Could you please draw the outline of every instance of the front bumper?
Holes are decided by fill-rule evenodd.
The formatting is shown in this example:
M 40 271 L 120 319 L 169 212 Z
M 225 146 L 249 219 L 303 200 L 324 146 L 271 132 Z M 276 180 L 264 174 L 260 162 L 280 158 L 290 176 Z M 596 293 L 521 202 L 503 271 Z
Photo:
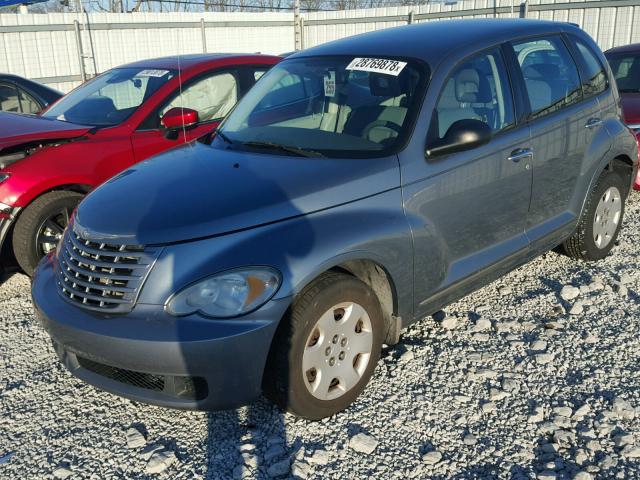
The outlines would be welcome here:
M 272 339 L 278 324 L 290 303 L 290 298 L 273 300 L 253 314 L 234 320 L 212 320 L 195 315 L 178 318 L 168 315 L 160 305 L 137 305 L 129 314 L 111 317 L 86 311 L 67 302 L 58 294 L 52 258 L 48 257 L 41 262 L 33 279 L 32 296 L 38 318 L 53 340 L 54 347 L 60 359 L 73 375 L 99 388 L 130 399 L 162 406 L 187 409 L 215 410 L 232 408 L 249 403 L 260 396 L 262 377 Z
M 636 136 L 637 141 L 638 145 L 638 158 L 639 164 L 635 166 L 638 167 L 637 168 L 633 185 L 633 190 L 640 190 L 640 125 L 628 125 L 633 131 Z
M 21 207 L 12 207 L 6 204 L 0 203 L 0 252 L 2 252 L 4 244 L 8 234 L 17 217 L 21 210 Z

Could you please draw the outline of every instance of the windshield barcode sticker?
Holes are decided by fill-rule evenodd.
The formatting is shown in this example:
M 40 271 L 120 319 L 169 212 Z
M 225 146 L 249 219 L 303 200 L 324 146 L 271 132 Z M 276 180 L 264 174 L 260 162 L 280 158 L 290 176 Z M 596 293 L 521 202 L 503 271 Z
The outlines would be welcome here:
M 324 77 L 324 95 L 328 97 L 334 97 L 336 88 L 335 75 L 335 71 L 328 71 Z
M 395 76 L 399 75 L 407 64 L 406 62 L 388 59 L 366 58 L 354 58 L 346 68 L 346 70 L 366 71 L 368 72 L 381 73 Z
M 146 69 L 141 71 L 135 76 L 140 77 L 162 77 L 168 73 L 170 72 L 168 70 L 156 69 Z

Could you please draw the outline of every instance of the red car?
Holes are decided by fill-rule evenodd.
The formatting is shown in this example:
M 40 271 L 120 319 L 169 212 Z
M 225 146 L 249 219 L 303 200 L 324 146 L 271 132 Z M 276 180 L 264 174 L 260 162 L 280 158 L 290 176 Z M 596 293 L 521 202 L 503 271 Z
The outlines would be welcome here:
M 621 97 L 622 107 L 625 123 L 635 131 L 640 144 L 640 43 L 618 47 L 608 50 L 605 54 L 614 74 Z M 640 190 L 640 170 L 634 185 L 635 190 Z
M 69 93 L 38 116 L 0 113 L 0 244 L 3 255 L 12 254 L 25 272 L 31 274 L 40 258 L 55 248 L 72 211 L 85 194 L 95 187 L 124 169 L 153 155 L 210 133 L 235 104 L 271 66 L 280 61 L 279 56 L 206 54 L 162 58 L 137 62 L 107 71 Z

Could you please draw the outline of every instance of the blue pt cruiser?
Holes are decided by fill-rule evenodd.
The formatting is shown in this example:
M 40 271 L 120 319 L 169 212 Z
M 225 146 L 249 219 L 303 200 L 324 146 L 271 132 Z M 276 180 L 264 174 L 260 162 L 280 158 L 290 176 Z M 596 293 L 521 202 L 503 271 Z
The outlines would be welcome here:
M 590 37 L 571 24 L 517 20 L 474 20 L 427 23 L 368 33 L 299 52 L 266 73 L 214 134 L 135 166 L 99 187 L 81 203 L 57 250 L 42 261 L 34 278 L 32 293 L 36 310 L 61 360 L 74 375 L 99 388 L 139 401 L 177 408 L 228 409 L 254 400 L 261 392 L 287 410 L 313 420 L 345 409 L 364 389 L 375 368 L 383 345 L 397 342 L 401 329 L 555 246 L 577 260 L 603 259 L 615 244 L 638 159 L 636 138 L 620 119 L 619 97 L 608 63 Z

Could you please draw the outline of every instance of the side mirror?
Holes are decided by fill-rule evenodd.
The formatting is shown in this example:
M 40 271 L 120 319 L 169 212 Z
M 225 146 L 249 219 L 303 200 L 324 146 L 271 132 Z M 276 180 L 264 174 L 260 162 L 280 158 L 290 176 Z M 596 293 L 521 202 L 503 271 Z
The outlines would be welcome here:
M 448 129 L 443 139 L 431 143 L 426 149 L 425 156 L 429 158 L 472 149 L 488 143 L 492 137 L 492 132 L 490 126 L 482 121 L 474 119 L 464 119 L 454 122 Z
M 199 120 L 198 116 L 198 112 L 192 109 L 179 107 L 174 107 L 169 110 L 162 116 L 161 121 L 162 126 L 168 130 L 187 128 L 191 128 L 197 125 Z

